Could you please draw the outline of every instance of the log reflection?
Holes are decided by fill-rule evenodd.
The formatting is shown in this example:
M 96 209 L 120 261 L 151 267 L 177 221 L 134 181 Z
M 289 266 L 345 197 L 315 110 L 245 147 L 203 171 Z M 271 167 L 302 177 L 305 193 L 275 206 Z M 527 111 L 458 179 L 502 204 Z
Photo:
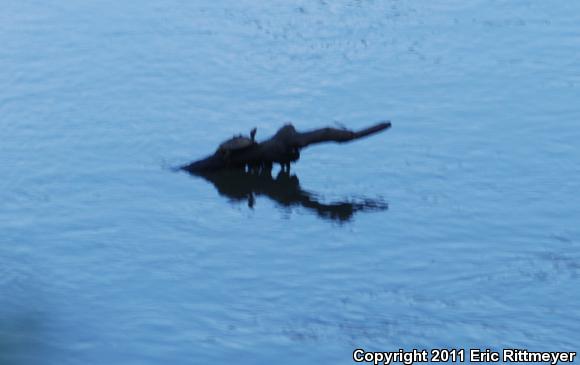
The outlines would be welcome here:
M 248 172 L 242 169 L 236 170 L 225 170 L 211 173 L 197 174 L 193 176 L 200 176 L 213 184 L 221 195 L 235 201 L 246 201 L 250 208 L 254 207 L 256 197 L 264 196 L 272 200 L 282 207 L 290 207 L 299 206 L 314 211 L 320 218 L 342 222 L 352 219 L 355 213 L 363 211 L 382 211 L 388 209 L 388 204 L 381 199 L 371 199 L 365 198 L 350 199 L 338 202 L 326 203 L 321 202 L 317 195 L 302 189 L 297 176 L 281 170 L 275 178 L 268 171 L 254 172 Z

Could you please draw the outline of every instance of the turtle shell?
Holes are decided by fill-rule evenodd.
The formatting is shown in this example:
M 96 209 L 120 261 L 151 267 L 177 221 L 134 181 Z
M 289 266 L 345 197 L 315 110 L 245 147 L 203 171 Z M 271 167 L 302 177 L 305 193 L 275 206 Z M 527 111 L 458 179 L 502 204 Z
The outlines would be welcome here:
M 255 141 L 247 137 L 239 135 L 241 136 L 236 136 L 232 138 L 221 143 L 218 148 L 218 152 L 226 153 L 244 149 L 249 147 L 255 144 Z

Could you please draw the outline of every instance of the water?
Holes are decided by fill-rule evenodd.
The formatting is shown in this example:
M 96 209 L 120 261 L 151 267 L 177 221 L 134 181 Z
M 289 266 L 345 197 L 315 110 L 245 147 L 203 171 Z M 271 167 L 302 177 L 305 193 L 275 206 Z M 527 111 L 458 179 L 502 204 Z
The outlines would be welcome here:
M 73 2 L 3 0 L 0 15 L 0 337 L 0 364 L 351 364 L 354 348 L 378 351 L 419 348 L 523 348 L 533 351 L 578 351 L 579 345 L 580 206 L 577 197 L 580 186 L 580 91 L 580 4 L 569 1 L 450 1 L 410 3 L 396 1 L 274 2 L 95 1 Z M 258 127 L 258 139 L 268 138 L 287 120 L 302 130 L 340 123 L 360 129 L 386 118 L 394 127 L 385 133 L 345 145 L 322 145 L 306 149 L 292 171 L 297 179 L 218 184 L 171 169 L 203 156 L 231 135 Z M 248 208 L 247 190 L 258 190 L 253 208 Z M 371 202 L 365 210 L 348 209 Z

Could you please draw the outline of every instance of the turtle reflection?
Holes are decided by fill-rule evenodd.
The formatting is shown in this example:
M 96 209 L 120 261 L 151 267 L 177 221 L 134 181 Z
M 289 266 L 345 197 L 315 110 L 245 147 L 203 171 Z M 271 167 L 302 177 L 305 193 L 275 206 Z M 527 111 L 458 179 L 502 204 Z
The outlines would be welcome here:
M 197 175 L 213 183 L 220 195 L 225 196 L 234 201 L 247 201 L 248 207 L 253 208 L 256 196 L 266 196 L 281 206 L 286 207 L 300 206 L 315 211 L 317 215 L 325 219 L 334 220 L 341 222 L 350 220 L 357 211 L 380 211 L 388 209 L 388 204 L 381 199 L 352 199 L 330 203 L 324 203 L 314 194 L 302 189 L 297 175 L 290 175 L 288 171 L 281 170 L 275 178 L 267 170 L 253 171 L 247 171 L 243 169 L 229 169 L 216 172 Z

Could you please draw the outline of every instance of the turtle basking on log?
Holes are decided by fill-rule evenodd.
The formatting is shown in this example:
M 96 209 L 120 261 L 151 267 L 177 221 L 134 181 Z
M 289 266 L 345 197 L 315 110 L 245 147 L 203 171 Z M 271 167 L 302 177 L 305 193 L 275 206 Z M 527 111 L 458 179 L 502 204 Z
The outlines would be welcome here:
M 233 137 L 221 143 L 217 149 L 216 154 L 221 156 L 226 162 L 231 161 L 233 155 L 234 159 L 237 155 L 243 151 L 248 149 L 257 144 L 255 141 L 255 136 L 257 129 L 253 128 L 250 133 L 250 137 L 239 135 Z
M 274 136 L 260 143 L 255 141 L 256 128 L 252 129 L 249 137 L 239 135 L 223 142 L 218 148 L 214 154 L 180 167 L 182 169 L 194 174 L 216 171 L 230 168 L 271 171 L 273 163 L 279 163 L 283 171 L 289 171 L 291 163 L 297 161 L 300 157 L 300 150 L 312 144 L 327 142 L 344 143 L 378 133 L 391 127 L 391 123 L 386 121 L 358 131 L 352 131 L 344 128 L 340 129 L 327 127 L 299 133 L 292 124 L 287 124 L 278 130 Z

